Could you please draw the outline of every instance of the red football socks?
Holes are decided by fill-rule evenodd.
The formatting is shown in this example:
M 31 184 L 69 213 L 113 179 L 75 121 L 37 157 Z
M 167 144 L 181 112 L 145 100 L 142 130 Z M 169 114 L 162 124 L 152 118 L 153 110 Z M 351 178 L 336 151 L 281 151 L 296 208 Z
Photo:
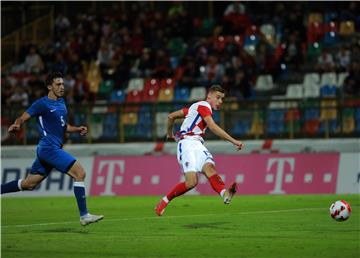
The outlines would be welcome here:
M 225 189 L 225 185 L 221 177 L 217 174 L 214 175 L 208 178 L 209 181 L 213 189 L 219 194 L 221 194 L 221 192 Z
M 174 198 L 183 194 L 187 192 L 190 189 L 187 189 L 185 182 L 184 182 L 177 184 L 166 196 L 168 200 L 169 201 L 170 201 Z

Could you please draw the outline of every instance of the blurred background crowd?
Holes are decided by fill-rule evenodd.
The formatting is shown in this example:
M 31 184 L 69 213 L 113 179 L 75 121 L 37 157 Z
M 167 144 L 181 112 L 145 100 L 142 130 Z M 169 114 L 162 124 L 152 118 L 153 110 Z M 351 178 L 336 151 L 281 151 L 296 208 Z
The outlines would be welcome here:
M 360 8 L 358 2 L 247 2 L 243 1 L 227 2 L 191 2 L 173 1 L 167 2 L 95 2 L 88 4 L 82 2 L 71 2 L 68 7 L 55 5 L 52 37 L 39 43 L 27 42 L 21 45 L 18 56 L 2 67 L 2 104 L 8 106 L 20 105 L 25 107 L 46 93 L 44 78 L 48 72 L 59 71 L 63 73 L 67 92 L 66 98 L 67 104 L 83 104 L 191 100 L 191 93 L 202 97 L 203 91 L 195 91 L 213 84 L 220 84 L 227 89 L 229 98 L 235 101 L 264 99 L 274 96 L 293 97 L 360 96 Z M 290 88 L 294 89 L 300 85 L 302 93 L 288 94 Z M 306 90 L 310 82 L 318 87 L 313 90 Z

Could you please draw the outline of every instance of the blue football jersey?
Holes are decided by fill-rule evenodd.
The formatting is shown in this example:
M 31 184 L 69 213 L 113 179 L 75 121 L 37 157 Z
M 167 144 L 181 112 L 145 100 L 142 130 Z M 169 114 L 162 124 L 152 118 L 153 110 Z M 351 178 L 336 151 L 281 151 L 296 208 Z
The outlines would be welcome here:
M 33 117 L 35 116 L 37 120 L 38 128 L 41 138 L 38 145 L 48 145 L 62 147 L 64 140 L 64 135 L 66 131 L 67 123 L 67 109 L 63 98 L 56 100 L 49 99 L 47 95 L 37 100 L 28 108 L 26 112 Z

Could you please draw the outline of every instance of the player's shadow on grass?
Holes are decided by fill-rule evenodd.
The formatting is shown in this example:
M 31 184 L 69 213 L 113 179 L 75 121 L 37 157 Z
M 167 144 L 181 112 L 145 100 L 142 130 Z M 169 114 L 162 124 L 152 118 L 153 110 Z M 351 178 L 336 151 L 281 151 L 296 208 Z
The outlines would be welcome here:
M 219 228 L 224 229 L 223 225 L 229 223 L 227 222 L 213 222 L 211 223 L 195 223 L 183 225 L 184 228 L 193 229 L 204 229 L 208 228 L 215 229 Z
M 72 233 L 83 234 L 87 234 L 90 232 L 86 231 L 82 230 L 83 229 L 67 228 L 53 228 L 55 229 L 52 229 L 40 230 L 45 233 Z

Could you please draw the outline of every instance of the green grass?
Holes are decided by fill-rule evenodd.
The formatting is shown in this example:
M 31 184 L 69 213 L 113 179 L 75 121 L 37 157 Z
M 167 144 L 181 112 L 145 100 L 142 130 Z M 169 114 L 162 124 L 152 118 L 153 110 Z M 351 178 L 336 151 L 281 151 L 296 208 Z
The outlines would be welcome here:
M 65 257 L 73 258 L 132 257 L 260 257 L 268 258 L 291 257 L 319 257 L 323 258 L 338 257 L 360 257 L 360 195 L 292 195 L 280 196 L 237 196 L 229 206 L 223 205 L 219 197 L 213 196 L 184 196 L 176 199 L 170 204 L 163 217 L 156 217 L 152 210 L 160 197 L 92 197 L 87 201 L 91 212 L 105 215 L 105 220 L 85 227 L 79 225 L 75 199 L 71 197 L 33 198 L 2 198 L 2 218 L 1 247 L 2 257 L 50 258 Z M 332 202 L 339 199 L 345 199 L 351 204 L 353 211 L 349 220 L 345 222 L 336 222 L 328 215 L 328 208 Z

